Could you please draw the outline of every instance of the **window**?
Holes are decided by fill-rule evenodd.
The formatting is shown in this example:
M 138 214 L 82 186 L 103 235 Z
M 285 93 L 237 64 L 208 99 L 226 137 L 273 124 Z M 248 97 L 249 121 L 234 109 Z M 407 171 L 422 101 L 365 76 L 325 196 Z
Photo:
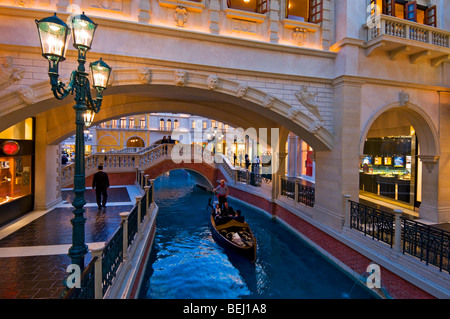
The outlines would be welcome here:
M 196 128 L 196 123 L 197 122 L 193 121 L 191 123 L 191 128 L 194 129 Z
M 173 130 L 172 129 L 172 121 L 173 120 L 169 119 L 167 121 L 167 128 L 165 128 L 169 131 Z
M 318 23 L 322 21 L 323 5 L 323 0 L 286 0 L 286 18 L 314 23 Z
M 216 127 L 216 121 L 215 120 L 211 120 L 211 127 L 214 128 Z
M 207 129 L 207 121 L 203 121 L 203 129 Z
M 178 129 L 179 127 L 179 122 L 176 118 L 174 121 L 174 129 Z
M 159 129 L 160 130 L 165 130 L 165 120 L 161 118 L 160 120 Z
M 120 128 L 126 128 L 126 118 L 120 118 Z
M 135 128 L 135 120 L 132 116 L 130 119 L 129 117 L 129 128 Z
M 228 8 L 231 8 L 246 11 L 254 12 L 263 14 L 267 12 L 268 12 L 269 1 L 267 0 L 249 0 L 251 1 L 245 0 L 227 0 L 227 4 Z
M 117 120 L 112 120 L 112 128 L 117 128 Z
M 141 117 L 140 120 L 140 127 L 141 129 L 145 129 L 146 127 L 146 122 L 145 117 Z
M 402 19 L 428 25 L 435 27 L 437 26 L 436 19 L 437 16 L 436 11 L 436 6 L 432 6 L 428 7 L 422 5 L 418 5 L 416 1 L 396 0 L 382 0 L 382 14 L 393 16 Z M 371 7 L 380 2 L 381 0 L 371 0 Z

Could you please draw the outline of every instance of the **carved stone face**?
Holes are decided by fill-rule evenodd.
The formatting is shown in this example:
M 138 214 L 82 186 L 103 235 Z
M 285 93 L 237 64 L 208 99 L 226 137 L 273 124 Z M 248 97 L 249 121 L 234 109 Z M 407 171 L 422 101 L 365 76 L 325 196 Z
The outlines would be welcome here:
M 183 70 L 177 70 L 175 73 L 175 81 L 176 85 L 177 85 L 181 86 L 185 84 L 187 75 L 185 74 L 187 73 Z
M 216 88 L 217 88 L 218 82 L 218 78 L 215 76 L 209 76 L 207 80 L 208 86 L 209 89 L 212 90 Z

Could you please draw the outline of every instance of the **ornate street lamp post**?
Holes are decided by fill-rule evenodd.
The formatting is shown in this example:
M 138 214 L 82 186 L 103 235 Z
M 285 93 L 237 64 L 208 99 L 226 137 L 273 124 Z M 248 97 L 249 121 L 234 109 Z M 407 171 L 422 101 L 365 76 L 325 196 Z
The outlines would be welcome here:
M 90 64 L 93 86 L 98 91 L 95 100 L 91 96 L 88 74 L 85 69 L 86 53 L 90 49 L 97 25 L 83 13 L 72 18 L 71 23 L 72 28 L 73 46 L 78 50 L 78 68 L 71 73 L 70 81 L 67 86 L 59 80 L 58 68 L 60 62 L 64 61 L 71 30 L 67 24 L 57 17 L 55 12 L 53 16 L 36 21 L 43 55 L 49 62 L 49 74 L 52 93 L 57 99 L 62 100 L 70 94 L 75 94 L 75 103 L 74 108 L 76 113 L 75 162 L 74 189 L 75 197 L 72 204 L 75 208 L 73 212 L 75 217 L 71 220 L 73 226 L 72 245 L 68 253 L 72 263 L 79 265 L 82 271 L 84 267 L 84 257 L 88 250 L 85 240 L 85 228 L 84 207 L 86 203 L 84 198 L 85 186 L 85 157 L 84 132 L 85 118 L 89 115 L 88 122 L 92 123 L 93 115 L 100 110 L 103 92 L 107 85 L 111 71 L 110 67 L 100 59 L 100 60 Z

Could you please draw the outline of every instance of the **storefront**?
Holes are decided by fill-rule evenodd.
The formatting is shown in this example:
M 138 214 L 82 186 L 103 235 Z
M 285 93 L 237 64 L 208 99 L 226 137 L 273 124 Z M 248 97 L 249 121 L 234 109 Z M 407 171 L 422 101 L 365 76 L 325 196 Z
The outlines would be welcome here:
M 4 224 L 28 212 L 33 210 L 34 204 L 34 135 L 33 131 L 34 127 L 34 122 L 31 118 L 15 125 L 0 133 L 0 225 Z
M 375 195 L 381 199 L 391 201 L 395 201 L 401 204 L 405 204 L 411 208 L 418 207 L 417 176 L 417 167 L 416 163 L 417 147 L 417 140 L 415 135 L 411 136 L 400 136 L 373 138 L 368 138 L 365 143 L 364 150 L 364 156 L 360 162 L 360 189 L 364 194 Z

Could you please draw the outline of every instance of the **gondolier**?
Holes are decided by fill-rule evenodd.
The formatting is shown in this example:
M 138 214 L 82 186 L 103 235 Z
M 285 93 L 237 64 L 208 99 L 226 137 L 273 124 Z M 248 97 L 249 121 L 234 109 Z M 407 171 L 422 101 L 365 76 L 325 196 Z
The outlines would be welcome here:
M 220 209 L 223 211 L 224 207 L 227 209 L 228 209 L 227 197 L 228 197 L 228 188 L 223 179 L 219 182 L 221 183 L 214 189 L 214 191 L 217 195 L 218 200 Z

